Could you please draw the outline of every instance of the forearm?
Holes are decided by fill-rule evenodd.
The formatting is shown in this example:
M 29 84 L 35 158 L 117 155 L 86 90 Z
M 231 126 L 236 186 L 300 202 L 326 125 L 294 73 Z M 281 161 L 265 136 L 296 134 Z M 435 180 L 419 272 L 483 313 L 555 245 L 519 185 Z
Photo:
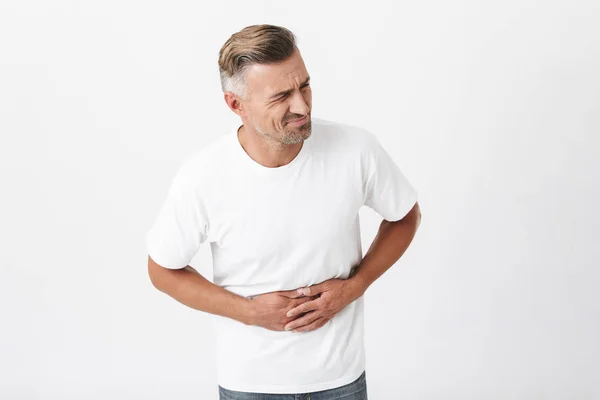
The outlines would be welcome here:
M 357 291 L 362 295 L 370 285 L 388 270 L 406 251 L 413 239 L 420 223 L 421 216 L 418 204 L 416 204 L 406 217 L 399 221 L 392 222 L 384 220 L 381 223 L 377 234 L 367 252 L 353 275 L 349 278 L 353 283 Z
M 151 276 L 154 286 L 160 291 L 165 293 L 181 303 L 191 308 L 213 314 L 233 319 L 247 324 L 251 317 L 252 311 L 250 307 L 250 300 L 229 291 L 209 281 L 189 265 L 184 268 L 177 270 L 173 270 L 163 269 Z

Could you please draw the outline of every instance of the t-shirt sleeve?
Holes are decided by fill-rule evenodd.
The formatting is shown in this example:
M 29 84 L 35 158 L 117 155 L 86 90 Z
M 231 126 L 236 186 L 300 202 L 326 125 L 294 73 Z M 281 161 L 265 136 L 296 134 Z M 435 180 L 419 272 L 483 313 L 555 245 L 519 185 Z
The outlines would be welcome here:
M 159 212 L 146 236 L 146 245 L 149 256 L 158 264 L 168 269 L 180 269 L 186 267 L 198 251 L 201 244 L 207 239 L 209 223 L 204 202 L 199 192 L 198 183 L 186 175 L 182 166 L 172 180 L 166 197 Z
M 375 211 L 386 220 L 391 221 L 396 221 L 404 218 L 413 207 L 417 201 L 418 193 L 399 168 L 388 153 L 381 145 L 376 136 L 367 131 L 367 145 L 365 153 L 365 159 L 363 163 L 364 169 L 364 204 Z

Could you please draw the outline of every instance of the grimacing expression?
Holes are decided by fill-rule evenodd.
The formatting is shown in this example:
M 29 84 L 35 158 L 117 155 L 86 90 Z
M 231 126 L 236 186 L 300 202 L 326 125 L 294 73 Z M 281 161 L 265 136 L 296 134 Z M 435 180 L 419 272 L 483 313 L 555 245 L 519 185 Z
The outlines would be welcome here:
M 247 70 L 245 79 L 247 99 L 242 101 L 245 106 L 248 121 L 257 132 L 284 144 L 291 144 L 298 143 L 311 136 L 311 117 L 312 95 L 309 75 L 299 51 L 297 49 L 293 55 L 281 63 L 273 64 L 254 64 Z

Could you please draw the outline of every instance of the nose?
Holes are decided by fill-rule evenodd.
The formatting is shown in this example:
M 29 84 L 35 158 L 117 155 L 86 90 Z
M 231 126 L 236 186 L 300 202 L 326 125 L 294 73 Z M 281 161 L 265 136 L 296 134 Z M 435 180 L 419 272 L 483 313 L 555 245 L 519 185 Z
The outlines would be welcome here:
M 291 114 L 306 115 L 310 110 L 308 105 L 301 92 L 298 91 L 293 94 L 291 98 L 290 110 L 289 110 Z

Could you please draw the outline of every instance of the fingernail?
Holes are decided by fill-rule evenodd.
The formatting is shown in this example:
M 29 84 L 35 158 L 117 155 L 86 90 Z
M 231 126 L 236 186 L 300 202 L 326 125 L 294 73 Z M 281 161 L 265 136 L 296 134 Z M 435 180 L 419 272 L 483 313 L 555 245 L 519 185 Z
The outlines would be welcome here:
M 294 314 L 290 311 L 286 314 L 288 318 L 289 317 L 290 317 Z
M 297 292 L 300 294 L 305 294 L 303 292 L 303 288 L 299 288 L 298 290 L 297 288 Z
M 285 328 L 286 331 L 289 331 L 291 328 L 287 326 Z

